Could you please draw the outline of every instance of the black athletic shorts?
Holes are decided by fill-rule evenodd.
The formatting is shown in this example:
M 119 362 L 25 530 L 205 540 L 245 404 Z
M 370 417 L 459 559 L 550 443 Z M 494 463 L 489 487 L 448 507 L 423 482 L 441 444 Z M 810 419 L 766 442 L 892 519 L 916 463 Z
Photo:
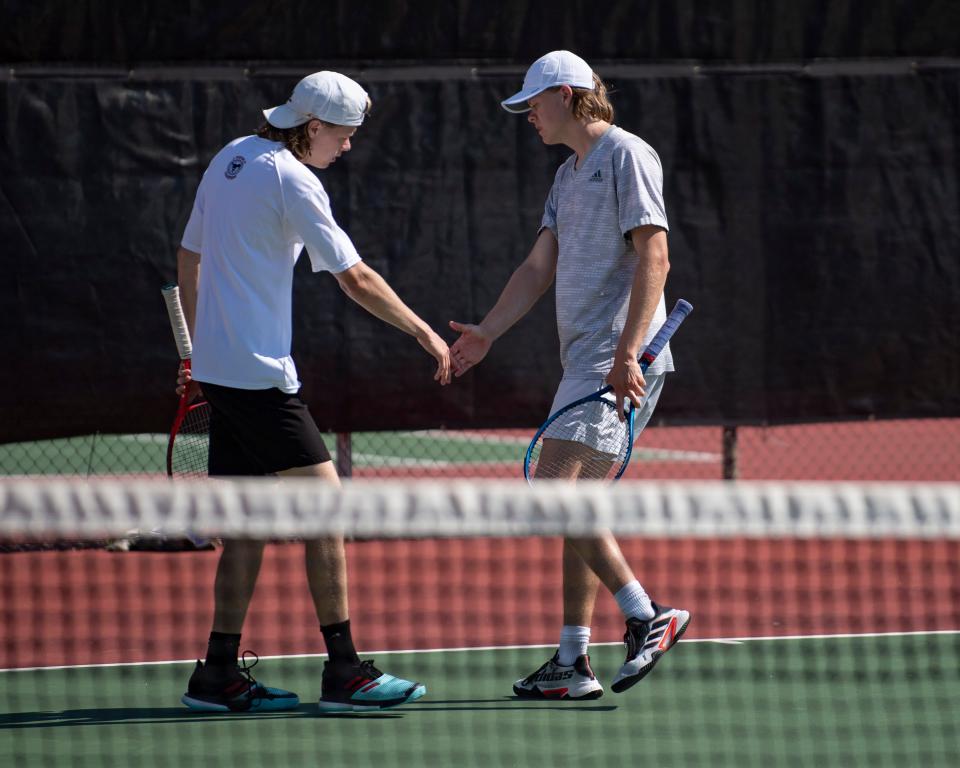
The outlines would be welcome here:
M 330 461 L 331 457 L 306 405 L 297 394 L 287 394 L 276 388 L 265 390 L 245 390 L 201 382 L 201 387 L 211 407 L 209 458 L 209 475 L 214 476 L 257 476 L 274 474 L 282 470 L 313 465 Z

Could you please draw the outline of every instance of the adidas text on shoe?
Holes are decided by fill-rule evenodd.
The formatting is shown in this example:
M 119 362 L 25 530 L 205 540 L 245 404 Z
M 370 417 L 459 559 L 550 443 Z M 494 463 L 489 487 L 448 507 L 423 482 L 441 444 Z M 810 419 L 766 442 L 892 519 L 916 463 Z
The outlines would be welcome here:
M 514 683 L 513 690 L 518 697 L 525 698 L 573 700 L 588 700 L 600 698 L 603 693 L 603 688 L 594 675 L 587 655 L 580 655 L 571 666 L 567 666 L 558 664 L 559 651 L 552 658 L 530 675 Z
M 626 659 L 616 676 L 611 687 L 616 692 L 623 692 L 638 682 L 651 671 L 660 658 L 680 639 L 690 622 L 689 612 L 655 604 L 652 605 L 656 613 L 653 618 L 646 620 L 632 618 L 627 620 L 627 628 L 624 639 L 627 649 Z
M 214 669 L 198 661 L 188 684 L 188 690 L 181 698 L 182 703 L 194 710 L 216 712 L 270 712 L 290 710 L 299 706 L 299 699 L 296 694 L 285 690 L 263 686 L 254 679 L 249 671 L 257 662 L 255 653 L 253 663 L 248 665 L 245 652 L 242 666 L 237 665 L 221 670 Z
M 326 662 L 323 673 L 322 694 L 318 704 L 320 710 L 328 713 L 378 711 L 414 701 L 422 697 L 427 692 L 424 685 L 383 673 L 373 666 L 372 659 L 354 664 L 347 664 Z

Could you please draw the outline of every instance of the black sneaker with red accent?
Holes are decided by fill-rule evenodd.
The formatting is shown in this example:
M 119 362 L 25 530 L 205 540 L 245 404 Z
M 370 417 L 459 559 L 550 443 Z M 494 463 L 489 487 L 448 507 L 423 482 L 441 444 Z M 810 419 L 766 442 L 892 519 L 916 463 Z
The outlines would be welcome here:
M 580 655 L 572 665 L 560 665 L 558 650 L 553 657 L 528 676 L 514 683 L 513 690 L 518 697 L 527 698 L 574 700 L 592 700 L 602 697 L 603 688 L 594 675 L 587 655 Z
M 616 676 L 611 686 L 614 692 L 620 693 L 628 689 L 645 677 L 653 668 L 659 660 L 681 637 L 688 627 L 691 617 L 689 611 L 653 604 L 655 615 L 649 620 L 627 619 L 624 640 L 626 647 L 626 659 Z
M 318 704 L 320 710 L 327 713 L 377 711 L 414 701 L 427 693 L 424 685 L 383 673 L 374 666 L 372 660 L 353 663 L 325 662 L 322 683 L 322 694 Z
M 198 660 L 188 685 L 188 690 L 181 698 L 182 703 L 194 710 L 220 712 L 270 712 L 294 709 L 299 706 L 299 698 L 295 693 L 261 685 L 252 676 L 250 670 L 258 661 L 257 655 L 248 651 L 243 654 L 242 665 L 238 664 L 221 669 L 209 666 Z M 248 655 L 253 657 L 253 663 L 248 663 Z

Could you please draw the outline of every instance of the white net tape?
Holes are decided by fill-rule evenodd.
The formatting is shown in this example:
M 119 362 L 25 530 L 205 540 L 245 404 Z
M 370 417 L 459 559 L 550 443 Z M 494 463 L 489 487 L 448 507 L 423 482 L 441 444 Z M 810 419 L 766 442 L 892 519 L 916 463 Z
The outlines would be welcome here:
M 132 530 L 150 531 L 159 535 L 244 536 L 259 538 L 308 537 L 333 532 L 366 537 L 574 535 L 609 529 L 623 535 L 728 537 L 733 536 L 960 538 L 960 484 L 720 482 L 590 484 L 544 483 L 534 489 L 521 482 L 475 481 L 346 481 L 341 491 L 312 480 L 249 479 L 228 481 L 13 479 L 0 481 L 0 536 L 120 536 Z

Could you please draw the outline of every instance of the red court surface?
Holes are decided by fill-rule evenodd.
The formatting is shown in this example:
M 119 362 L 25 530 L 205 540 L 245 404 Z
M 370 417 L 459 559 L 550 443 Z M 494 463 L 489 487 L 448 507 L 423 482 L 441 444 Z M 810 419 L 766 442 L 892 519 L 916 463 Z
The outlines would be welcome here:
M 657 601 L 689 608 L 695 616 L 688 636 L 701 638 L 960 629 L 960 541 L 727 540 L 633 541 L 623 543 L 635 572 Z M 0 553 L 0 668 L 189 658 L 203 653 L 211 621 L 212 585 L 218 553 L 114 553 L 98 550 Z M 554 643 L 560 623 L 560 544 L 554 539 L 474 539 L 349 543 L 352 618 L 359 645 L 368 651 Z M 959 420 L 943 420 L 881 421 L 737 429 L 738 474 L 742 479 L 960 481 Z M 263 655 L 323 652 L 303 573 L 301 547 L 289 544 L 269 546 L 243 643 Z M 638 479 L 716 479 L 722 476 L 722 430 L 717 427 L 655 427 L 643 432 L 629 476 Z M 473 464 L 373 469 L 376 477 L 489 478 L 520 477 L 520 459 L 514 464 Z M 613 600 L 603 591 L 596 610 L 594 641 L 617 641 L 623 631 Z M 514 439 L 522 456 L 518 430 L 489 433 Z
M 622 542 L 628 560 L 655 600 L 689 609 L 694 614 L 688 638 L 709 638 L 945 630 L 960 630 L 960 541 L 768 540 L 633 540 Z M 203 655 L 211 622 L 212 586 L 218 552 L 153 553 L 77 550 L 9 553 L 0 557 L 0 614 L 3 618 L 0 668 L 186 659 Z M 555 644 L 561 622 L 560 543 L 557 539 L 498 539 L 350 542 L 348 550 L 354 635 L 362 651 Z M 262 656 L 324 652 L 303 573 L 302 548 L 296 544 L 269 545 L 242 643 Z M 618 641 L 624 630 L 613 599 L 602 590 L 595 616 L 593 642 Z

